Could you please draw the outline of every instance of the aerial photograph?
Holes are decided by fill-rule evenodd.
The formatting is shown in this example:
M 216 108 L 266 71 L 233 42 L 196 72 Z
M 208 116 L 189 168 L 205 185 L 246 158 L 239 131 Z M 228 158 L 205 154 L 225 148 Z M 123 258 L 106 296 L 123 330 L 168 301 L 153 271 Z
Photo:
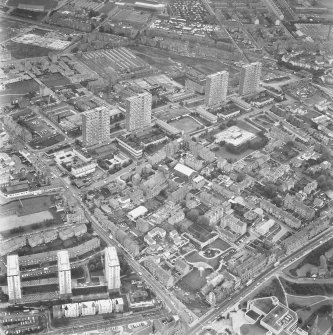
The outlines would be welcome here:
M 0 0 L 0 335 L 333 335 L 333 0 Z

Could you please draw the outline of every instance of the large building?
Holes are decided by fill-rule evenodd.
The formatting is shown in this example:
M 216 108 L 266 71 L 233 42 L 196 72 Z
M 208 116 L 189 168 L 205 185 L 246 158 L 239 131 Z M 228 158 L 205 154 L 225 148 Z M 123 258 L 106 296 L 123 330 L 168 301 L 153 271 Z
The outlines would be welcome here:
M 222 71 L 207 76 L 206 82 L 205 93 L 205 104 L 208 108 L 209 107 L 217 106 L 226 101 L 228 86 L 229 73 L 226 71 Z
M 69 254 L 67 250 L 62 250 L 57 252 L 58 266 L 59 289 L 59 291 L 61 295 L 71 294 L 72 293 L 71 280 L 71 271 L 69 258 Z
M 105 250 L 105 274 L 108 287 L 109 290 L 119 290 L 121 285 L 120 278 L 120 266 L 118 257 L 117 252 L 115 247 L 107 247 Z
M 104 143 L 109 141 L 110 137 L 110 112 L 104 107 L 97 107 L 97 108 L 87 111 L 82 114 L 82 124 L 83 144 L 87 147 Z
M 126 99 L 126 129 L 129 131 L 133 131 L 142 129 L 148 126 L 150 126 L 151 122 L 152 97 L 152 95 L 148 92 L 144 92 Z
M 242 95 L 246 95 L 254 93 L 258 90 L 262 67 L 262 64 L 259 62 L 253 62 L 255 63 L 248 64 L 243 66 L 241 70 L 240 77 L 240 81 L 239 94 Z
M 19 260 L 18 255 L 8 255 L 7 258 L 7 275 L 8 291 L 9 301 L 14 302 L 21 299 L 22 298 L 21 291 L 20 271 L 19 268 Z

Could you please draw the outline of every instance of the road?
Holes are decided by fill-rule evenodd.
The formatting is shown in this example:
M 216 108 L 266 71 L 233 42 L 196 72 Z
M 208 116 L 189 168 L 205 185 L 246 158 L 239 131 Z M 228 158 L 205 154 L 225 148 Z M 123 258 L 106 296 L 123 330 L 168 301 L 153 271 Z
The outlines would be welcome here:
M 153 317 L 158 318 L 166 315 L 162 310 L 158 310 L 150 312 L 145 311 L 136 313 L 128 316 L 124 316 L 119 318 L 114 318 L 102 320 L 96 320 L 96 316 L 82 317 L 74 320 L 66 319 L 70 324 L 62 327 L 58 327 L 53 330 L 49 331 L 48 334 L 58 335 L 61 334 L 70 334 L 70 333 L 86 331 L 101 328 L 105 328 L 103 329 L 139 322 L 149 318 L 147 317 Z M 146 314 L 149 313 L 149 315 Z
M 225 313 L 229 309 L 237 305 L 256 289 L 258 286 L 264 282 L 270 277 L 276 273 L 283 270 L 284 268 L 288 266 L 297 259 L 302 257 L 306 254 L 310 252 L 314 249 L 319 245 L 319 240 L 326 241 L 333 237 L 333 231 L 331 227 L 330 230 L 324 232 L 320 234 L 315 238 L 307 245 L 295 252 L 286 257 L 281 261 L 279 266 L 275 267 L 271 267 L 263 272 L 256 278 L 252 284 L 248 286 L 241 289 L 216 308 L 212 313 L 208 314 L 204 317 L 197 321 L 196 324 L 189 328 L 191 334 L 196 334 L 201 331 L 203 327 L 211 323 L 219 315 Z
M 109 232 L 104 230 L 100 225 L 99 222 L 90 211 L 78 195 L 78 191 L 72 185 L 68 185 L 57 173 L 58 180 L 68 191 L 78 204 L 84 211 L 88 219 L 91 222 L 94 229 L 100 237 L 102 239 L 109 245 L 114 246 L 123 251 L 124 257 L 128 263 L 142 278 L 151 288 L 159 299 L 165 304 L 170 311 L 181 316 L 186 320 L 191 319 L 191 321 L 196 318 L 195 314 L 188 310 L 180 301 L 170 294 L 170 292 L 160 283 L 142 266 L 128 253 L 119 242 L 109 237 Z M 105 179 L 99 182 L 94 184 L 92 188 L 100 187 L 106 184 Z M 39 156 L 39 160 L 47 167 L 48 163 L 43 156 Z M 115 174 L 109 177 L 113 180 L 119 176 Z M 123 174 L 125 169 L 119 171 L 119 175 Z M 131 165 L 126 168 L 132 169 Z

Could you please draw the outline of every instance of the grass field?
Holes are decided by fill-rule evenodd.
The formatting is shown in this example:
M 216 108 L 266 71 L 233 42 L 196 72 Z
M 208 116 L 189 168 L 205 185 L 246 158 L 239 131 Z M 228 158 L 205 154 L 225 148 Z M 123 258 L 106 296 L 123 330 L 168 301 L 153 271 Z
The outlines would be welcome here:
M 5 90 L 1 91 L 2 94 L 17 94 L 24 95 L 30 92 L 34 92 L 39 90 L 39 85 L 35 80 L 31 79 L 28 80 L 20 81 L 12 83 L 7 84 Z
M 202 276 L 200 276 L 200 273 L 198 269 L 193 269 L 193 270 L 179 281 L 177 285 L 186 291 L 191 292 L 197 292 L 207 283 L 206 276 L 213 271 L 209 270 L 204 271 Z
M 6 41 L 7 39 L 15 37 L 20 31 L 20 29 L 26 28 L 29 27 L 29 24 L 22 22 L 18 22 L 18 21 L 7 18 L 2 17 L 0 21 L 0 42 Z
M 240 334 L 243 335 L 265 335 L 267 331 L 259 324 L 255 324 L 253 325 L 249 324 L 245 324 L 240 327 Z
M 41 5 L 45 7 L 45 10 L 49 10 L 52 9 L 56 7 L 58 3 L 58 1 L 52 0 L 8 0 L 7 5 L 7 6 L 11 6 L 16 7 L 20 4 L 37 5 Z
M 181 119 L 170 122 L 170 126 L 171 125 L 180 130 L 184 130 L 185 133 L 190 133 L 196 130 L 201 128 L 202 126 L 191 118 L 186 116 L 182 118 Z
M 186 260 L 192 263 L 196 263 L 201 262 L 205 263 L 211 266 L 215 269 L 218 267 L 219 263 L 220 257 L 217 257 L 212 259 L 208 259 L 203 257 L 199 255 L 197 251 L 195 251 L 185 256 L 185 258 Z
M 39 77 L 39 78 L 45 85 L 49 87 L 53 87 L 62 86 L 70 84 L 70 82 L 67 78 L 63 76 L 59 73 L 49 73 L 51 74 L 46 74 Z
M 40 21 L 46 16 L 46 12 L 42 11 L 33 11 L 19 8 L 15 8 L 10 14 L 10 15 L 15 16 L 22 18 L 38 21 Z
M 231 245 L 225 241 L 220 238 L 219 238 L 213 242 L 209 245 L 209 248 L 216 248 L 222 250 L 220 251 L 225 251 L 231 247 Z
M 13 58 L 18 59 L 31 58 L 36 57 L 47 56 L 50 51 L 53 51 L 50 49 L 41 47 L 33 45 L 29 45 L 10 41 L 6 44 L 6 48 L 10 51 Z

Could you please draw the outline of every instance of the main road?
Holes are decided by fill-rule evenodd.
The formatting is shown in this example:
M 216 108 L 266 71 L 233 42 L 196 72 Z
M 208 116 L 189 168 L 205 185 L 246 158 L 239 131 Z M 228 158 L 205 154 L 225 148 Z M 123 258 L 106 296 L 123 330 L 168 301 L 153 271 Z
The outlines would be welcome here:
M 252 293 L 256 288 L 270 277 L 280 271 L 281 271 L 291 263 L 307 254 L 320 245 L 320 240 L 323 243 L 327 241 L 333 237 L 333 231 L 331 226 L 328 230 L 324 231 L 312 240 L 311 239 L 310 243 L 289 255 L 284 258 L 277 267 L 271 267 L 259 275 L 254 281 L 251 285 L 244 287 L 235 293 L 231 296 L 224 302 L 216 308 L 211 313 L 207 313 L 204 317 L 198 320 L 194 325 L 189 328 L 189 334 L 196 334 L 202 330 L 206 326 L 210 324 L 219 315 L 225 313 L 229 309 L 236 305 L 241 301 L 248 295 Z
M 99 222 L 83 202 L 71 185 L 67 185 L 61 177 L 59 179 L 76 200 L 79 205 L 83 208 L 94 229 L 100 237 L 109 245 L 114 246 L 123 251 L 124 258 L 128 263 L 142 278 L 151 288 L 159 298 L 172 313 L 177 313 L 185 320 L 190 321 L 186 334 L 195 334 L 215 319 L 219 314 L 223 313 L 243 299 L 269 277 L 283 269 L 296 259 L 301 257 L 314 249 L 319 245 L 320 241 L 324 242 L 333 237 L 333 232 L 332 227 L 323 232 L 313 239 L 305 246 L 285 257 L 277 267 L 270 267 L 258 276 L 251 285 L 242 288 L 213 310 L 211 310 L 199 319 L 190 311 L 176 298 L 143 267 L 127 251 L 118 241 L 110 237 L 109 232 L 105 230 L 100 226 Z
M 61 175 L 57 174 L 57 179 L 71 195 L 76 201 L 79 206 L 83 208 L 86 215 L 92 224 L 93 227 L 97 234 L 109 245 L 114 246 L 123 251 L 124 258 L 128 263 L 142 278 L 148 284 L 158 297 L 167 307 L 172 313 L 179 314 L 184 319 L 193 321 L 196 317 L 194 313 L 187 309 L 178 299 L 171 295 L 169 291 L 160 283 L 140 264 L 135 260 L 119 242 L 112 238 L 110 238 L 110 233 L 102 228 L 96 218 L 90 211 L 79 196 L 77 191 L 72 185 L 68 185 L 60 176 Z M 48 163 L 43 156 L 39 155 L 40 163 L 41 161 L 47 167 Z M 127 168 L 132 168 L 134 163 Z M 117 176 L 112 176 L 114 180 Z M 104 181 L 100 184 L 104 186 Z

